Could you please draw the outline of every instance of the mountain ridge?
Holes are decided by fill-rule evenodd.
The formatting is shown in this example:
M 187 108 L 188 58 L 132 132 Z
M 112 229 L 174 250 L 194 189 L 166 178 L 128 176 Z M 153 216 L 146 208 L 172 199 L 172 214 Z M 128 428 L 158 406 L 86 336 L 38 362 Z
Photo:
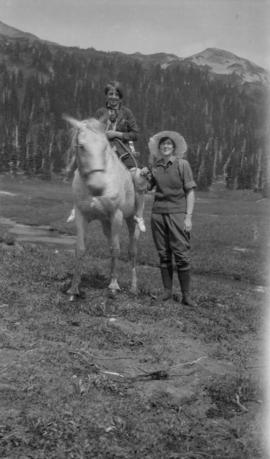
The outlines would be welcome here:
M 33 34 L 19 30 L 0 21 L 0 39 L 9 40 L 25 39 L 30 41 L 43 43 L 68 50 L 77 50 L 83 53 L 95 52 L 96 53 L 102 53 L 108 55 L 123 55 L 134 60 L 139 62 L 146 67 L 154 65 L 158 65 L 164 70 L 173 65 L 195 65 L 199 67 L 206 68 L 214 75 L 225 75 L 223 76 L 236 75 L 242 83 L 256 83 L 269 84 L 270 80 L 270 72 L 264 68 L 245 58 L 238 56 L 230 51 L 218 48 L 206 48 L 205 50 L 184 58 L 171 53 L 161 52 L 149 54 L 144 54 L 140 52 L 126 53 L 119 51 L 108 51 L 98 50 L 92 47 L 84 48 L 75 46 L 73 47 L 63 45 L 50 41 L 42 39 Z
M 20 38 L 24 38 L 34 40 L 42 40 L 33 34 L 27 32 L 21 31 L 21 30 L 14 27 L 10 26 L 2 21 L 0 21 L 0 35 L 3 37 L 14 39 Z

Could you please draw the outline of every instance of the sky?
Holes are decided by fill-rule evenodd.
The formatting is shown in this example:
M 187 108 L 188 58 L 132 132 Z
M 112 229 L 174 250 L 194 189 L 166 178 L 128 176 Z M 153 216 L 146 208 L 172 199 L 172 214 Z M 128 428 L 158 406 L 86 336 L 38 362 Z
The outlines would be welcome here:
M 39 38 L 49 40 L 66 46 L 93 47 L 98 50 L 107 51 L 120 51 L 126 53 L 140 52 L 144 54 L 163 52 L 175 54 L 180 57 L 186 57 L 212 47 L 224 49 L 270 70 L 270 30 L 267 26 L 270 20 L 270 0 L 0 0 L 0 20 L 11 26 L 38 36 Z

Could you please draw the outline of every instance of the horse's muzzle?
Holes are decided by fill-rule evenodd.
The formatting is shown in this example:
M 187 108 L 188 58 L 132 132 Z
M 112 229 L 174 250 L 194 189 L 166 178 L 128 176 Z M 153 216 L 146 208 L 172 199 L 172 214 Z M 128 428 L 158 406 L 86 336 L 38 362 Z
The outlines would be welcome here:
M 93 196 L 100 196 L 104 193 L 105 185 L 105 175 L 103 170 L 98 170 L 96 171 L 92 171 L 90 175 L 88 177 L 87 182 L 86 184 L 88 188 Z
M 101 196 L 103 193 L 103 189 L 99 187 L 98 188 L 96 187 L 89 187 L 90 190 L 92 195 L 96 197 L 99 196 Z

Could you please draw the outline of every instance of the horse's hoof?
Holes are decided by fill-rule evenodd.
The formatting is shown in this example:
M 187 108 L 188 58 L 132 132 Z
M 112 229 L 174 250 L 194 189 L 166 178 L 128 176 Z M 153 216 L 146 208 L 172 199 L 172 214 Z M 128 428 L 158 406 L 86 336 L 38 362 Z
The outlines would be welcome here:
M 79 293 L 73 293 L 69 292 L 67 293 L 71 296 L 69 296 L 69 301 L 72 302 L 73 302 L 80 299 L 85 299 L 86 297 L 86 295 L 84 291 L 80 291 Z
M 108 289 L 108 296 L 110 299 L 114 299 L 117 295 L 117 290 L 114 290 Z
M 71 286 L 71 280 L 68 280 L 64 282 L 60 287 L 60 291 L 65 294 L 68 294 L 69 292 L 69 290 Z
M 130 290 L 130 294 L 134 296 L 137 296 L 138 295 L 138 291 L 137 288 L 131 288 Z

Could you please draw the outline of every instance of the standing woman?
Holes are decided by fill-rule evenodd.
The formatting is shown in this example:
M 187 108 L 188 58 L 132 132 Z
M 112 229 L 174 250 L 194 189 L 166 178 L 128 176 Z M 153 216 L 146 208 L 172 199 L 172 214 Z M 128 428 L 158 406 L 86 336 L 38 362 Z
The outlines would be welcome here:
M 151 174 L 151 186 L 156 188 L 152 210 L 151 225 L 154 242 L 159 256 L 161 274 L 164 290 L 163 301 L 172 298 L 173 276 L 173 255 L 174 257 L 182 294 L 182 305 L 196 306 L 190 296 L 190 236 L 192 228 L 192 219 L 195 197 L 194 190 L 196 186 L 190 166 L 187 160 L 182 158 L 187 149 L 186 141 L 179 133 L 172 131 L 163 131 L 151 137 L 149 142 Z

